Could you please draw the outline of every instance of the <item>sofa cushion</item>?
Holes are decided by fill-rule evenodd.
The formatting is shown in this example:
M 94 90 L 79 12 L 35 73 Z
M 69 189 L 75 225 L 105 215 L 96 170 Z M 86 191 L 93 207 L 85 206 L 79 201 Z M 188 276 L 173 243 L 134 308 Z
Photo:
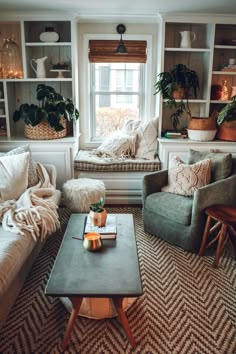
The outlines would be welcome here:
M 17 155 L 4 156 L 0 157 L 0 202 L 1 202 L 13 199 L 17 200 L 26 189 L 28 184 L 28 179 L 29 157 L 29 151 L 21 154 Z
M 29 160 L 28 180 L 28 186 L 31 187 L 36 185 L 39 181 L 39 180 L 36 168 L 36 163 L 33 161 L 31 151 L 29 144 L 25 144 L 27 145 L 20 146 L 6 153 L 0 153 L 0 157 L 3 156 L 16 155 L 21 154 L 25 152 L 29 152 L 30 153 Z
M 201 160 L 206 159 L 210 159 L 212 163 L 211 174 L 211 182 L 213 182 L 226 178 L 231 175 L 232 165 L 232 154 L 228 153 L 210 152 L 200 151 L 196 151 L 192 149 L 189 150 L 189 155 L 188 160 L 189 164 L 193 164 Z
M 154 213 L 178 223 L 185 225 L 191 225 L 192 205 L 193 201 L 192 197 L 187 197 L 179 195 L 162 192 L 157 192 L 159 193 L 154 193 L 149 195 L 146 199 L 145 204 L 146 209 Z
M 183 162 L 179 157 L 175 156 L 170 162 L 170 166 L 168 172 L 168 184 L 162 188 L 162 192 L 166 192 L 188 196 L 193 196 L 194 192 L 201 187 L 205 186 L 205 185 L 209 184 L 211 175 L 211 160 L 209 159 L 203 160 L 196 163 L 192 165 L 188 165 Z

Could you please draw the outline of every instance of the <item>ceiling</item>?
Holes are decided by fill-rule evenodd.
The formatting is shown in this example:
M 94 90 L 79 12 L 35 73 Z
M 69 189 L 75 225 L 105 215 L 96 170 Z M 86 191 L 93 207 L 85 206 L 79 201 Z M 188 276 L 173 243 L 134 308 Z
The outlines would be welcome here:
M 189 13 L 193 12 L 201 14 L 236 14 L 236 0 L 115 0 L 117 1 L 111 0 L 0 0 L 0 11 L 25 11 L 29 12 L 34 11 L 56 11 L 72 13 L 76 15 L 83 14 L 113 14 L 117 15 L 121 14 L 130 15 L 134 14 L 139 15 L 154 15 L 160 13 Z

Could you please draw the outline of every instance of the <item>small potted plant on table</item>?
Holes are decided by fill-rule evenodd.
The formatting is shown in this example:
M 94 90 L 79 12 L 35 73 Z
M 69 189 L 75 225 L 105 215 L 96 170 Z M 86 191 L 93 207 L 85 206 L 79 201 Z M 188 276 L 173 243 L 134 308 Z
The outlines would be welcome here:
M 44 84 L 38 84 L 36 91 L 36 97 L 39 102 L 39 105 L 25 103 L 20 106 L 19 109 L 14 112 L 13 119 L 17 123 L 21 118 L 25 124 L 25 137 L 32 139 L 55 139 L 65 137 L 67 134 L 67 122 L 71 120 L 77 120 L 79 117 L 79 111 L 75 108 L 74 104 L 70 98 L 65 98 L 52 87 Z
M 91 220 L 92 225 L 95 226 L 102 227 L 106 225 L 107 213 L 105 208 L 104 207 L 104 199 L 102 196 L 99 201 L 96 203 L 90 205 L 90 211 L 89 215 Z

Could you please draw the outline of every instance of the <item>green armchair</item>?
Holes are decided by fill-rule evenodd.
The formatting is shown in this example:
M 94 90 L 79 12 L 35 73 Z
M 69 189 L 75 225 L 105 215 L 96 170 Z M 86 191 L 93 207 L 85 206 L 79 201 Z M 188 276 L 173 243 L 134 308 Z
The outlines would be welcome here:
M 216 204 L 222 204 L 236 206 L 236 158 L 232 158 L 232 166 L 231 175 L 228 177 L 209 184 L 200 188 L 195 192 L 193 197 L 187 197 L 170 193 L 162 192 L 160 189 L 168 183 L 168 170 L 163 170 L 145 175 L 142 181 L 142 193 L 144 230 L 149 233 L 155 235 L 172 244 L 180 247 L 187 251 L 198 253 L 200 246 L 206 219 L 205 213 L 205 209 L 211 205 Z

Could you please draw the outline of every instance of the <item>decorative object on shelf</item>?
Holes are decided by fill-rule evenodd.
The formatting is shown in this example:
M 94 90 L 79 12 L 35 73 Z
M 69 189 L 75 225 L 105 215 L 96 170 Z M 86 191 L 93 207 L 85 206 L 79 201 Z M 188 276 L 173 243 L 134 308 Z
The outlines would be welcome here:
M 180 34 L 181 35 L 180 48 L 191 48 L 191 44 L 196 38 L 196 34 L 194 32 L 190 31 L 181 31 Z
M 51 69 L 50 72 L 54 72 L 58 73 L 57 78 L 61 79 L 65 78 L 64 73 L 69 72 L 71 71 L 67 69 Z
M 4 38 L 4 43 L 2 47 L 2 75 L 4 79 L 15 79 L 22 78 L 23 76 L 21 57 L 19 48 L 13 37 L 9 37 L 5 39 Z
M 89 251 L 93 251 L 91 252 L 98 251 L 102 246 L 102 241 L 101 236 L 99 233 L 93 232 L 91 232 L 84 235 L 84 239 L 83 244 L 84 248 L 88 250 Z
M 211 117 L 203 118 L 190 118 L 187 131 L 188 131 L 188 136 L 190 140 L 201 141 L 210 141 L 214 139 L 217 131 L 216 118 L 216 113 L 214 113 Z
M 20 106 L 19 109 L 14 112 L 13 119 L 16 122 L 22 119 L 28 127 L 25 127 L 25 132 L 28 138 L 40 140 L 47 139 L 57 139 L 66 136 L 67 132 L 67 121 L 76 120 L 79 118 L 79 112 L 74 105 L 72 99 L 63 97 L 60 93 L 56 92 L 54 88 L 43 84 L 38 84 L 36 91 L 36 97 L 39 102 L 39 105 L 25 103 Z
M 235 65 L 235 59 L 234 58 L 230 58 L 229 61 L 229 65 Z
M 219 126 L 217 132 L 217 138 L 221 140 L 232 141 L 236 141 L 236 95 L 232 97 L 230 102 L 225 105 L 218 113 L 217 119 L 217 123 Z
M 196 71 L 192 70 L 183 64 L 176 64 L 170 71 L 162 72 L 158 75 L 158 79 L 155 85 L 155 93 L 153 94 L 161 93 L 164 100 L 166 100 L 165 104 L 170 108 L 175 110 L 170 116 L 174 128 L 176 131 L 179 124 L 179 119 L 185 112 L 189 118 L 191 114 L 189 103 L 189 98 L 193 97 L 196 98 L 199 87 L 199 80 Z M 185 101 L 182 100 L 185 99 Z
M 128 54 L 127 48 L 126 48 L 123 40 L 122 39 L 122 33 L 123 35 L 126 31 L 126 29 L 125 25 L 121 24 L 119 24 L 119 26 L 118 24 L 116 28 L 117 34 L 118 32 L 121 36 L 118 46 L 116 50 L 116 54 Z
M 236 86 L 232 86 L 231 91 L 230 98 L 233 98 L 236 94 Z
M 89 215 L 91 222 L 92 225 L 95 226 L 102 227 L 106 225 L 107 213 L 105 208 L 103 207 L 104 203 L 104 199 L 102 196 L 98 202 L 90 205 L 90 211 Z
M 221 97 L 220 100 L 228 100 L 229 96 L 227 84 L 227 81 L 225 80 L 223 80 L 222 87 Z
M 31 59 L 31 61 L 30 63 L 32 68 L 36 74 L 36 77 L 39 78 L 46 78 L 46 76 L 45 61 L 49 58 L 46 56 L 41 58 L 35 59 Z M 34 63 L 36 63 L 36 69 L 35 66 L 33 64 Z
M 53 27 L 46 27 L 44 32 L 41 33 L 39 37 L 40 39 L 40 41 L 45 42 L 53 43 L 54 42 L 58 42 L 59 40 L 59 34 L 56 32 L 55 32 Z
M 212 85 L 211 86 L 211 99 L 214 100 L 219 100 L 221 99 L 222 89 L 222 85 L 214 84 Z

